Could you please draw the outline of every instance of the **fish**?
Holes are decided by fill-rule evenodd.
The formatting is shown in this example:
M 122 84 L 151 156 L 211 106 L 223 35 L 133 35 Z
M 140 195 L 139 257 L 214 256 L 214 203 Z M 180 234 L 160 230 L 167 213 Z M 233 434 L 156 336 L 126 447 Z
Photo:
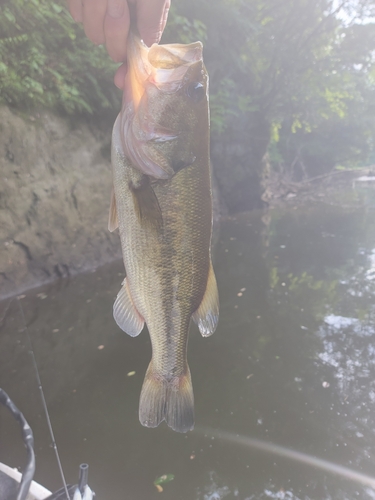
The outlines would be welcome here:
M 113 128 L 111 153 L 113 177 L 113 187 L 108 227 L 113 232 L 118 226 L 126 275 L 113 307 L 114 320 L 121 329 L 132 337 L 138 336 L 146 323 L 149 332 L 152 348 L 152 358 L 146 372 L 139 403 L 139 417 L 141 424 L 147 427 L 156 427 L 163 421 L 176 432 L 186 432 L 194 428 L 194 398 L 190 371 L 187 360 L 187 346 L 191 318 L 195 321 L 203 337 L 210 336 L 216 329 L 219 316 L 219 296 L 211 257 L 212 205 L 209 148 L 208 75 L 203 62 L 201 43 L 154 45 L 148 48 L 135 33 L 131 32 L 128 41 L 128 68 L 121 110 Z

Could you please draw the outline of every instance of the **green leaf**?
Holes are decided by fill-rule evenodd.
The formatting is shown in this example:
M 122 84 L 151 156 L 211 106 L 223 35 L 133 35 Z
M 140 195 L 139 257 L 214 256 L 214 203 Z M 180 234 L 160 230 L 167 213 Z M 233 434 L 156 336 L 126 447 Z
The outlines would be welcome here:
M 165 484 L 175 479 L 173 474 L 165 474 L 156 479 L 155 478 L 154 485 L 156 486 Z

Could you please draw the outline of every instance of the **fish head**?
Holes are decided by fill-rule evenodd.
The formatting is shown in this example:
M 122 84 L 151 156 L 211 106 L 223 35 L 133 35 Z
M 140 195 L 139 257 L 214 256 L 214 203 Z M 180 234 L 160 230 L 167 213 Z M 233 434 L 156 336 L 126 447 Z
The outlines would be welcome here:
M 200 42 L 185 45 L 181 44 L 160 45 L 154 44 L 149 50 L 140 40 L 133 38 L 129 55 L 129 69 L 123 103 L 123 139 L 124 151 L 132 161 L 133 165 L 147 175 L 158 179 L 167 179 L 183 168 L 192 164 L 204 155 L 208 156 L 209 133 L 208 92 L 208 76 L 203 61 L 202 54 L 203 48 Z

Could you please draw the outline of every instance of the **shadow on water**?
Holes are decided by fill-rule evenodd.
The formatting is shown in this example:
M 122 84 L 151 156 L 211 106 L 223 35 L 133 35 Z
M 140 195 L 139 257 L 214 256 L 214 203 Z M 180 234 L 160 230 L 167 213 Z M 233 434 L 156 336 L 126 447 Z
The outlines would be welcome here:
M 196 429 L 186 435 L 175 434 L 163 425 L 156 429 L 144 429 L 138 422 L 138 398 L 152 349 L 146 332 L 133 339 L 119 331 L 112 317 L 112 305 L 124 275 L 120 261 L 90 273 L 29 292 L 20 299 L 33 345 L 66 477 L 74 483 L 80 462 L 90 463 L 90 485 L 97 493 L 97 498 L 147 500 L 162 497 L 167 500 L 273 499 L 375 499 L 375 347 L 375 191 L 364 187 L 352 192 L 338 192 L 318 203 L 242 215 L 222 222 L 214 261 L 221 298 L 221 320 L 214 337 L 203 339 L 193 327 L 188 350 L 196 401 Z M 17 299 L 0 303 L 0 383 L 28 418 L 36 436 L 37 480 L 53 490 L 61 484 L 42 408 Z M 0 408 L 0 460 L 14 466 L 23 466 L 24 454 L 17 426 Z M 158 493 L 153 483 L 162 474 L 174 474 L 174 480 L 164 486 L 164 493 Z

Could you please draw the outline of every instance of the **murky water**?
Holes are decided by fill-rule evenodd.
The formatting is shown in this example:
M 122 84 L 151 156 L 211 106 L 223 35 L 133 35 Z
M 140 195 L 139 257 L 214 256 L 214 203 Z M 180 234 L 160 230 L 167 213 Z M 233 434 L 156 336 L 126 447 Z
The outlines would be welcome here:
M 95 272 L 29 292 L 20 300 L 36 356 L 67 481 L 76 482 L 79 462 L 90 463 L 90 484 L 99 499 L 164 500 L 277 499 L 375 499 L 375 188 L 358 187 L 356 191 L 343 191 L 324 197 L 320 203 L 242 215 L 222 223 L 214 261 L 221 299 L 221 320 L 216 334 L 204 340 L 193 328 L 188 352 L 196 400 L 196 430 L 181 436 L 163 425 L 156 429 L 145 429 L 138 423 L 138 397 L 151 352 L 147 331 L 134 339 L 121 332 L 113 322 L 111 308 L 123 277 L 122 263 L 114 263 Z M 16 300 L 0 303 L 0 384 L 21 408 L 35 432 L 37 459 L 36 479 L 52 490 L 62 486 L 39 397 L 20 306 Z M 21 467 L 25 458 L 17 427 L 4 409 L 0 409 L 0 461 Z M 174 478 L 159 494 L 153 483 L 162 474 L 174 474 Z

